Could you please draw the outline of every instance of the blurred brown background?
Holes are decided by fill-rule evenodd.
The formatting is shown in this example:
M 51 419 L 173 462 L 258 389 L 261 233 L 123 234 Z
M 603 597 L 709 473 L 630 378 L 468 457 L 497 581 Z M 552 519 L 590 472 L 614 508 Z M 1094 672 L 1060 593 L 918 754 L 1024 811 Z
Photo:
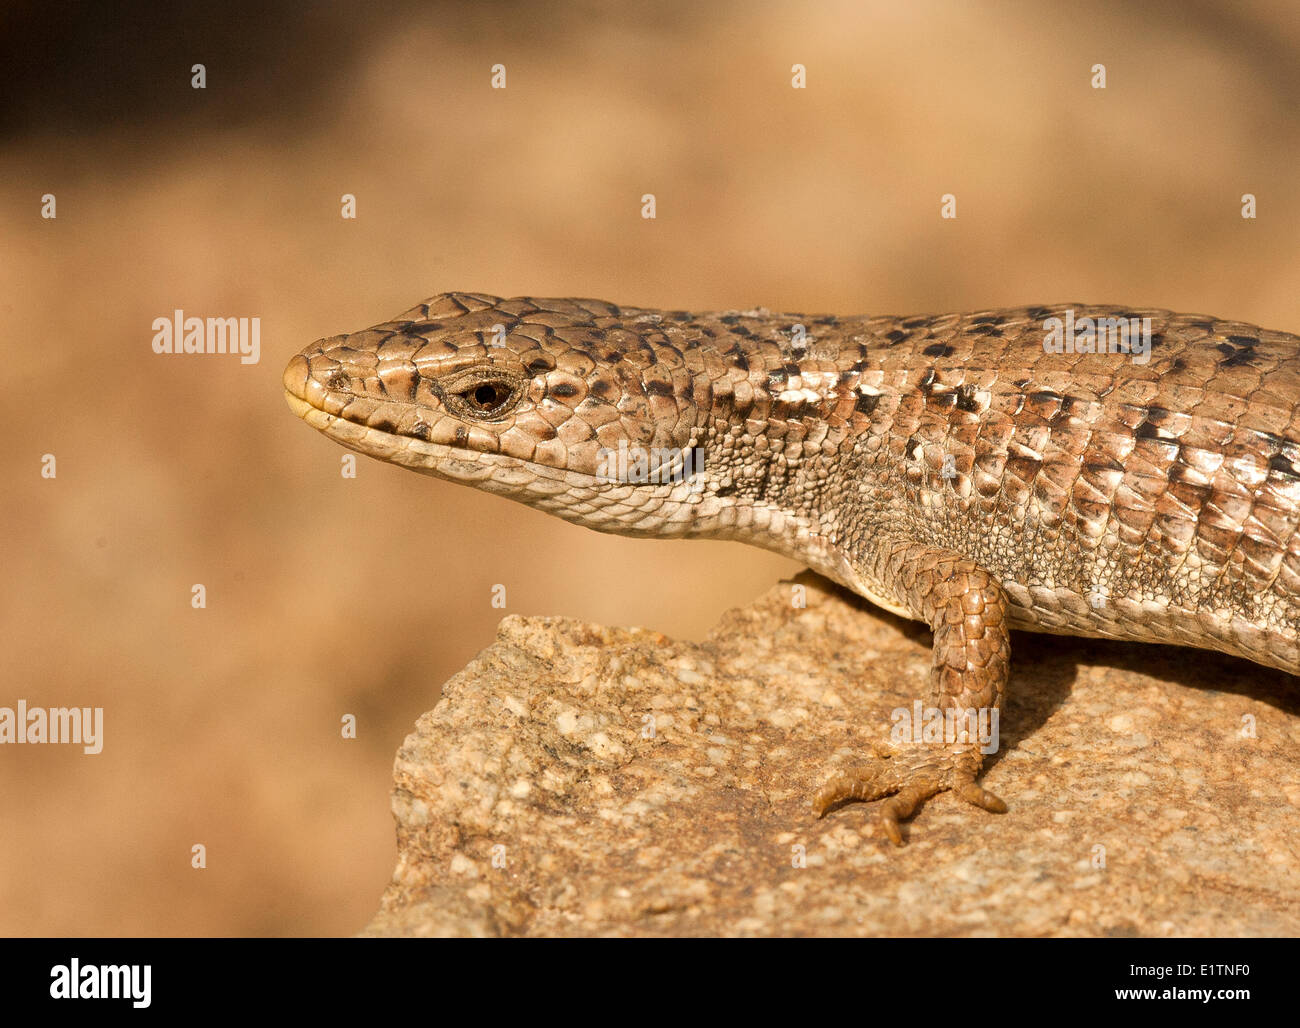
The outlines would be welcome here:
M 74 747 L 0 746 L 0 934 L 349 934 L 372 915 L 395 858 L 388 798 L 393 752 L 444 681 L 494 637 L 493 583 L 507 585 L 510 613 L 568 615 L 701 638 L 724 608 L 748 601 L 794 565 L 740 545 L 605 538 L 488 496 L 363 459 L 356 481 L 339 477 L 340 449 L 293 418 L 281 398 L 280 374 L 289 356 L 316 337 L 366 327 L 443 290 L 590 296 L 648 306 L 893 314 L 1065 300 L 1169 306 L 1300 331 L 1300 18 L 1293 3 L 754 3 L 285 5 L 239 2 L 6 7 L 0 18 L 0 173 L 4 250 L 0 287 L 3 336 L 2 704 L 104 706 L 105 752 L 87 757 Z M 262 361 L 153 355 L 151 321 L 178 308 L 199 316 L 261 316 Z M 339 218 L 341 194 L 358 196 L 358 221 Z M 358 715 L 360 739 L 340 739 L 342 714 Z M 957 195 L 957 221 L 939 219 L 940 195 Z M 1258 220 L 1239 217 L 1244 192 L 1258 196 Z M 43 193 L 57 195 L 57 221 L 38 216 Z M 208 609 L 190 609 L 192 584 L 207 585 Z M 639 217 L 645 192 L 658 196 L 658 220 Z M 57 480 L 39 477 L 43 453 L 58 457 Z M 208 847 L 207 870 L 189 868 L 194 843 Z M 192 64 L 207 65 L 207 89 L 190 88 Z M 791 89 L 792 64 L 807 65 L 807 89 Z M 1106 64 L 1107 89 L 1090 88 L 1092 64 Z M 488 88 L 495 63 L 507 66 L 507 89 Z

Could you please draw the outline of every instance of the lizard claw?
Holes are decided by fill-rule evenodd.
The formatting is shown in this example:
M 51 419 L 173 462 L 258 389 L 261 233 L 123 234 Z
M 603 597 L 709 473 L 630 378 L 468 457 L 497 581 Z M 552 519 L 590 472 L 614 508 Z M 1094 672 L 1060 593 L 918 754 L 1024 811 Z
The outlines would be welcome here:
M 818 791 L 813 800 L 813 812 L 820 818 L 834 806 L 847 801 L 872 801 L 888 797 L 878 810 L 882 830 L 894 845 L 901 846 L 904 842 L 899 823 L 911 817 L 926 800 L 942 791 L 951 790 L 962 799 L 985 810 L 996 813 L 1005 813 L 1008 807 L 999 797 L 977 785 L 975 781 L 981 762 L 978 752 L 966 751 L 958 753 L 919 747 L 902 751 L 903 759 L 893 759 L 889 751 L 875 750 L 875 763 L 860 766 L 834 776 Z

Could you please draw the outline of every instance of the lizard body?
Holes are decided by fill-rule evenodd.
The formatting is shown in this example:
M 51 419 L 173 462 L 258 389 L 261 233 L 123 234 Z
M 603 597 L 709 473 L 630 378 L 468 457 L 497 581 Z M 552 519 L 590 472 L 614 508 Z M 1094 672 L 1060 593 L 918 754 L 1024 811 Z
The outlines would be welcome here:
M 595 300 L 513 298 L 449 292 L 365 331 L 319 340 L 294 357 L 283 376 L 288 403 L 305 421 L 344 445 L 383 460 L 509 497 L 594 529 L 633 536 L 733 538 L 793 557 L 896 614 L 927 622 L 935 633 L 929 704 L 959 711 L 1001 709 L 1008 672 L 1010 629 L 1204 647 L 1300 674 L 1300 337 L 1200 315 L 1068 305 L 901 318 L 787 315 L 760 310 L 710 313 L 632 309 Z M 963 739 L 900 751 L 831 780 L 813 802 L 819 814 L 845 799 L 878 799 L 885 833 L 901 843 L 898 822 L 943 788 L 994 812 L 1006 806 L 975 783 L 983 760 L 976 744 Z M 1089 351 L 1086 333 L 1058 329 L 1083 321 L 1134 328 L 1133 335 Z

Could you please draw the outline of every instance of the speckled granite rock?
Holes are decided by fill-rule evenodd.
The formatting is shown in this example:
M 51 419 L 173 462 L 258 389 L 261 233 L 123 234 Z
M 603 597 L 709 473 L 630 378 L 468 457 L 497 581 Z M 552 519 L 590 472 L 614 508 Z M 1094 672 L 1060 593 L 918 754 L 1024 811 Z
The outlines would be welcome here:
M 909 845 L 895 850 L 877 829 L 869 805 L 850 804 L 814 821 L 809 800 L 826 776 L 887 737 L 890 710 L 908 706 L 928 670 L 929 634 L 805 573 L 726 617 L 699 646 L 647 631 L 607 628 L 564 619 L 506 617 L 495 643 L 446 684 L 443 698 L 407 738 L 394 767 L 400 861 L 367 935 L 1300 935 L 1300 680 L 1244 662 L 1197 651 L 1017 634 L 1001 752 L 986 763 L 985 785 L 1009 802 L 1007 815 L 990 815 L 941 793 L 903 828 Z M 796 585 L 807 591 L 805 609 L 791 603 Z

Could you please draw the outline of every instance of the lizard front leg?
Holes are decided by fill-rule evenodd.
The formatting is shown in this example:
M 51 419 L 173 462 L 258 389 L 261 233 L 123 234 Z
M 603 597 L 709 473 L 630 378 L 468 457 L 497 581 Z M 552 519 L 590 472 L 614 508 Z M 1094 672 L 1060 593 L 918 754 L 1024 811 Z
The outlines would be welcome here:
M 1009 671 L 1008 599 L 995 578 L 974 562 L 948 550 L 919 543 L 903 542 L 885 545 L 878 570 L 906 606 L 920 614 L 934 632 L 933 655 L 928 706 L 961 714 L 975 710 L 991 720 L 1000 711 Z M 891 752 L 877 752 L 874 762 L 834 776 L 817 794 L 812 805 L 819 818 L 840 801 L 888 799 L 878 809 L 883 829 L 895 846 L 904 843 L 898 822 L 911 816 L 928 797 L 950 789 L 963 799 L 991 812 L 1006 812 L 1005 802 L 975 783 L 983 761 L 978 739 L 959 736 L 938 742 L 910 743 Z M 953 724 L 967 723 L 959 716 Z

